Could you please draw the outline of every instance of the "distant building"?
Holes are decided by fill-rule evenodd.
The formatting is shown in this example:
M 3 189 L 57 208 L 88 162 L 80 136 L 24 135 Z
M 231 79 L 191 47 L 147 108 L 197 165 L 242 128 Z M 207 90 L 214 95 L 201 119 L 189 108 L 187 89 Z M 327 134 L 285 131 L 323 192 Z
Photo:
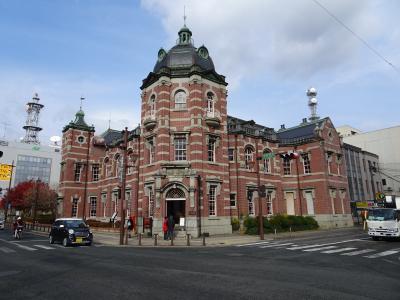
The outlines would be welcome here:
M 379 159 L 378 155 L 362 150 L 361 148 L 345 143 L 343 145 L 345 156 L 350 199 L 353 204 L 352 207 L 355 207 L 355 202 L 373 201 L 377 192 L 383 192 L 382 179 L 379 170 Z
M 60 195 L 63 199 L 64 217 L 78 216 L 108 222 L 112 216 L 124 214 L 135 217 L 140 232 L 147 225 L 152 227 L 152 233 L 160 233 L 163 217 L 172 215 L 182 231 L 197 236 L 201 233 L 222 234 L 232 233 L 231 219 L 248 216 L 284 214 L 312 216 L 323 228 L 353 226 L 350 210 L 348 186 L 340 138 L 329 118 L 319 118 L 316 113 L 316 89 L 310 88 L 307 93 L 311 115 L 309 120 L 303 119 L 300 125 L 290 128 L 283 126 L 279 131 L 257 124 L 253 121 L 227 116 L 227 93 L 225 77 L 217 73 L 206 46 L 194 47 L 189 29 L 185 26 L 180 30 L 177 45 L 168 51 L 160 49 L 155 67 L 143 81 L 141 88 L 141 126 L 129 132 L 127 150 L 127 172 L 124 211 L 120 211 L 119 187 L 122 168 L 122 132 L 110 129 L 99 135 L 95 135 L 95 129 L 85 123 L 83 110 L 79 110 L 74 121 L 64 126 L 62 142 L 62 168 L 60 182 Z M 258 190 L 261 185 L 265 187 L 265 196 L 259 197 Z M 290 153 L 297 153 L 298 159 L 291 159 Z
M 17 142 L 0 141 L 0 150 L 3 151 L 3 156 L 0 160 L 0 164 L 7 164 L 11 165 L 13 161 L 15 168 L 14 168 L 12 181 L 11 185 L 12 187 L 23 181 L 35 180 L 39 179 L 44 182 L 49 184 L 51 188 L 58 189 L 61 157 L 61 152 L 59 147 L 55 147 Z M 8 188 L 9 182 L 0 181 L 0 187 L 2 187 L 4 192 Z
M 374 153 L 379 156 L 379 165 L 376 170 L 381 177 L 382 188 L 380 189 L 387 195 L 393 195 L 400 196 L 400 126 L 393 127 L 367 132 L 356 133 L 348 136 L 343 136 L 343 141 L 348 144 L 353 145 L 371 153 Z M 337 132 L 341 132 L 341 127 L 339 127 Z
M 353 127 L 346 125 L 338 127 L 337 126 L 336 131 L 341 135 L 339 136 L 345 137 L 355 135 L 361 133 L 361 131 Z

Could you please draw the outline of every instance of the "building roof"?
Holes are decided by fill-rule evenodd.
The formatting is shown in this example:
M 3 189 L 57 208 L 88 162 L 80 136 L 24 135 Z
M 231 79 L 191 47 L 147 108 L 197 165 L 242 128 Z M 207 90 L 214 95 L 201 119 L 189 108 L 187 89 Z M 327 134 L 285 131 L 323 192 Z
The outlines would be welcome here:
M 194 74 L 198 74 L 205 78 L 218 83 L 226 85 L 225 77 L 217 73 L 215 70 L 214 64 L 207 48 L 203 45 L 198 48 L 195 47 L 191 38 L 192 32 L 185 26 L 178 32 L 179 38 L 177 44 L 167 52 L 161 48 L 158 52 L 158 59 L 152 72 L 143 80 L 142 89 L 148 86 L 157 80 L 162 76 L 175 77 L 188 77 Z
M 300 125 L 289 128 L 281 128 L 277 133 L 278 136 L 281 141 L 285 140 L 302 139 L 307 139 L 314 138 L 316 129 L 321 128 L 323 124 L 328 118 L 322 118 L 324 119 L 319 119 L 314 121 L 310 121 L 301 123 Z

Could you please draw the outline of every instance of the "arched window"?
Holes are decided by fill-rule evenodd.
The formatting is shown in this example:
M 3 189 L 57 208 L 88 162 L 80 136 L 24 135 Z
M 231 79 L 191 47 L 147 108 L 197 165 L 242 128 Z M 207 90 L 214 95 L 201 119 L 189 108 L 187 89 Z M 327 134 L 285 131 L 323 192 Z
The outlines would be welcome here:
M 122 162 L 123 164 L 122 160 L 123 160 L 121 155 L 117 154 L 115 156 L 115 168 L 116 176 L 121 176 L 122 166 Z
M 150 104 L 149 102 L 150 108 L 150 114 L 151 116 L 155 116 L 156 110 L 156 104 L 155 95 L 152 95 L 150 99 Z
M 245 148 L 245 164 L 247 169 L 251 169 L 251 166 L 249 165 L 252 165 L 254 158 L 254 149 L 253 151 L 252 147 L 249 146 Z
M 107 157 L 105 158 L 104 159 L 103 165 L 104 167 L 103 166 L 104 173 L 104 177 L 107 177 L 111 176 L 111 164 L 109 162 L 109 158 Z
M 207 116 L 209 116 L 213 117 L 214 115 L 214 96 L 212 92 L 208 92 L 207 95 Z
M 185 198 L 185 194 L 184 191 L 178 188 L 174 188 L 170 190 L 169 190 L 166 196 L 167 199 L 180 199 Z
M 186 93 L 182 90 L 178 90 L 175 94 L 174 101 L 175 99 L 175 109 L 186 109 Z
M 272 157 L 272 153 L 269 149 L 265 149 L 263 153 L 263 167 L 264 173 L 271 173 L 271 167 Z

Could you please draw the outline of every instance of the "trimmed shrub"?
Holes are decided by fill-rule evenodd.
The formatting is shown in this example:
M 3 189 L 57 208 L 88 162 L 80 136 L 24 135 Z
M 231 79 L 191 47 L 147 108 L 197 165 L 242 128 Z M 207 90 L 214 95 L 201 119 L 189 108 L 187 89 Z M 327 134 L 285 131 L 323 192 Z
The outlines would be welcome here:
M 233 232 L 234 231 L 236 231 L 240 229 L 240 223 L 238 218 L 231 218 L 231 223 Z

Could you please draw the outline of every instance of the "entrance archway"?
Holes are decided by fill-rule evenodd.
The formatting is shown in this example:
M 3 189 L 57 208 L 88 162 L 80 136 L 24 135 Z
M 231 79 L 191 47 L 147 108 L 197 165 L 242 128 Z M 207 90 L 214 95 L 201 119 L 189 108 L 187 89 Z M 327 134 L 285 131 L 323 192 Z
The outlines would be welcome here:
M 185 211 L 186 199 L 184 191 L 178 188 L 174 188 L 170 190 L 169 190 L 166 196 L 166 214 L 168 217 L 172 215 L 176 224 L 179 224 L 180 218 L 184 218 L 185 216 Z

